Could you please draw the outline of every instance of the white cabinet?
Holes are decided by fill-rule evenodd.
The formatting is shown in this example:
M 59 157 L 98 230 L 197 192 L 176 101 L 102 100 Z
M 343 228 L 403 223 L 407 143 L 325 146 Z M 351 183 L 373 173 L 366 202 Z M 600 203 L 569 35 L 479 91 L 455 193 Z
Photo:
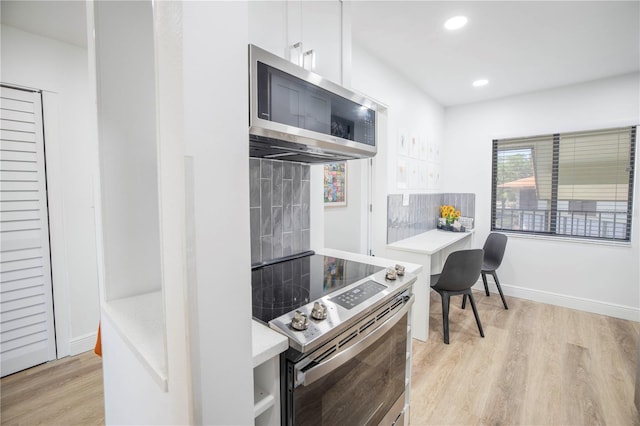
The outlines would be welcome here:
M 252 347 L 254 368 L 253 372 L 254 378 L 254 421 L 256 426 L 280 424 L 280 375 L 279 354 L 288 348 L 288 339 L 283 335 L 259 323 L 254 320 L 252 324 Z
M 287 53 L 287 1 L 252 1 L 248 3 L 249 27 L 249 43 L 256 45 L 272 53 L 284 58 L 288 58 Z
M 289 17 L 295 18 L 296 5 L 300 9 L 297 28 L 294 22 L 290 22 L 291 34 L 295 36 L 289 40 L 291 42 L 298 40 L 302 41 L 304 52 L 314 51 L 315 57 L 315 66 L 313 71 L 326 78 L 337 83 L 342 83 L 342 3 L 338 1 L 297 1 L 289 2 L 290 10 Z M 299 27 L 300 34 L 297 38 L 295 35 Z
M 342 3 L 336 0 L 328 1 L 297 1 L 249 2 L 249 42 L 277 55 L 295 62 L 336 83 L 342 83 L 342 45 L 343 41 L 342 30 Z

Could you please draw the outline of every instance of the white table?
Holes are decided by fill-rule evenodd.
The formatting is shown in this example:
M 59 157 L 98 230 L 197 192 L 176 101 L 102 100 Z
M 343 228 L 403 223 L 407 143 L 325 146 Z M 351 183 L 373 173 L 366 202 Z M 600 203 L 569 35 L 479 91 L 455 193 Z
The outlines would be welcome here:
M 412 337 L 424 341 L 428 339 L 429 323 L 429 307 L 430 275 L 441 272 L 445 260 L 451 252 L 471 247 L 473 230 L 466 232 L 451 232 L 434 229 L 412 237 L 387 245 L 388 256 L 409 262 L 421 264 L 423 267 L 416 283 L 413 288 L 416 299 L 412 311 Z

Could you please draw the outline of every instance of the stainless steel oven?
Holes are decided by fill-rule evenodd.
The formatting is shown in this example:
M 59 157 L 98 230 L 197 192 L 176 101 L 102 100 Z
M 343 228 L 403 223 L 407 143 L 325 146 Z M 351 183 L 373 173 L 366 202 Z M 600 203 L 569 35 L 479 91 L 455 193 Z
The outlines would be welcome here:
M 252 276 L 253 312 L 255 318 L 268 323 L 270 327 L 288 336 L 290 348 L 281 355 L 281 416 L 283 425 L 404 425 L 406 377 L 409 359 L 407 346 L 409 313 L 414 300 L 411 290 L 416 278 L 413 274 L 405 274 L 402 267 L 392 265 L 389 269 L 330 257 L 311 254 L 267 265 L 255 265 Z
M 284 374 L 282 385 L 283 404 L 288 425 L 401 425 L 405 402 L 405 380 L 406 376 L 408 311 L 413 302 L 413 295 L 401 294 L 310 354 L 305 355 L 291 349 L 281 357 L 281 367 Z

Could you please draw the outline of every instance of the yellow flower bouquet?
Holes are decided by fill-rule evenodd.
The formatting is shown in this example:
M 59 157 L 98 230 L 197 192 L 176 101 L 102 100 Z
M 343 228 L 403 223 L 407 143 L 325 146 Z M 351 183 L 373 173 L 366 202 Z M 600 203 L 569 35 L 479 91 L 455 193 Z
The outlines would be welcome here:
M 454 206 L 450 205 L 444 205 L 440 207 L 440 209 L 441 217 L 446 219 L 447 223 L 449 224 L 460 218 L 461 214 L 460 210 L 456 210 Z
M 451 231 L 460 231 L 465 229 L 459 225 L 456 221 L 460 218 L 461 214 L 460 210 L 458 210 L 452 205 L 442 205 L 440 208 L 440 217 L 438 221 L 438 228 Z

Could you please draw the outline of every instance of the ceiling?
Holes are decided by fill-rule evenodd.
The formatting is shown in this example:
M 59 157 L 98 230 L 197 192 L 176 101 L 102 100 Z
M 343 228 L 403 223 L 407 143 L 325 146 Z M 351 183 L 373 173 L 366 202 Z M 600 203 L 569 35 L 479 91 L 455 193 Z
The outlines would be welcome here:
M 62 1 L 56 1 L 2 0 L 0 4 L 0 17 L 3 25 L 9 25 L 39 35 L 52 38 L 81 47 L 86 47 L 87 42 L 85 2 L 80 0 Z
M 617 2 L 613 1 L 504 1 L 500 2 L 478 1 L 465 2 L 447 1 L 394 1 L 368 2 L 353 1 L 353 40 L 406 76 L 441 104 L 448 106 L 470 103 L 629 73 L 640 70 L 640 1 Z M 447 18 L 464 14 L 468 19 L 468 25 L 456 31 L 446 30 L 443 25 Z M 471 82 L 481 78 L 489 79 L 489 85 L 482 87 L 472 87 Z
M 398 71 L 444 106 L 458 105 L 551 88 L 640 71 L 640 1 L 504 1 L 500 2 L 480 1 L 352 1 L 353 41 Z M 1 1 L 1 23 L 79 46 L 86 46 L 85 1 Z M 444 29 L 443 22 L 454 15 L 466 15 L 469 21 L 464 28 L 452 32 Z M 478 88 L 472 87 L 471 82 L 480 78 L 489 79 L 489 85 Z

